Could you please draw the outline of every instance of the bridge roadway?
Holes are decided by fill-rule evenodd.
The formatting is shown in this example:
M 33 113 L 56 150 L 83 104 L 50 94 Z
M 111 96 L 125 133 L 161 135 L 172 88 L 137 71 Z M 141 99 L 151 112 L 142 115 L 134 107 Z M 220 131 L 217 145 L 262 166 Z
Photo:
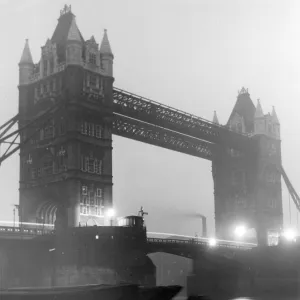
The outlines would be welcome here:
M 185 238 L 167 238 L 147 237 L 147 242 L 150 247 L 159 249 L 159 247 L 169 246 L 173 248 L 179 246 L 181 249 L 183 245 L 193 245 L 199 247 L 204 250 L 204 249 L 213 248 L 231 249 L 242 250 L 249 250 L 257 246 L 251 243 L 240 243 L 232 241 L 218 240 L 203 238 L 194 238 L 185 236 Z M 39 228 L 30 227 L 25 224 L 24 227 L 6 226 L 0 226 L 0 239 L 33 239 L 38 236 L 45 236 L 54 235 L 55 231 L 51 229 L 47 228 Z M 43 226 L 39 224 L 39 227 Z

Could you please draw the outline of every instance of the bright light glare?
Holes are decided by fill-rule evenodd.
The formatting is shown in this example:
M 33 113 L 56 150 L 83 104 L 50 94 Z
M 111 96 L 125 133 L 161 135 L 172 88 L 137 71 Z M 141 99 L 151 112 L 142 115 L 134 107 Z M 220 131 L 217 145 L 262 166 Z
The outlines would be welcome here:
M 95 239 L 99 239 L 99 235 L 97 235 L 96 234 Z
M 209 240 L 209 246 L 213 247 L 217 245 L 217 243 L 216 239 L 212 238 Z
M 107 216 L 111 218 L 111 217 L 115 216 L 115 213 L 114 208 L 113 210 L 112 208 L 107 211 Z
M 295 230 L 291 229 L 287 229 L 284 233 L 283 235 L 288 241 L 292 241 L 295 240 L 295 239 L 297 235 Z
M 246 231 L 246 227 L 244 226 L 237 226 L 235 229 L 234 234 L 238 237 L 243 237 L 245 235 Z

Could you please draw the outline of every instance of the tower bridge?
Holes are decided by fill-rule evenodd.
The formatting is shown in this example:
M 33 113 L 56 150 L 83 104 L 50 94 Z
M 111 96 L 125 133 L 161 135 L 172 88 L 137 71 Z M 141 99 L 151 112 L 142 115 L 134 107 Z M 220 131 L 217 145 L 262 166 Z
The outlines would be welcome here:
M 7 143 L 9 138 L 14 138 L 7 151 L 1 156 L 1 162 L 20 149 L 20 217 L 22 222 L 43 222 L 72 227 L 89 222 L 99 225 L 104 225 L 104 212 L 113 206 L 112 179 L 112 138 L 113 134 L 194 156 L 211 161 L 214 186 L 214 193 L 216 236 L 227 240 L 232 239 L 232 227 L 239 223 L 243 223 L 256 230 L 258 244 L 267 244 L 269 232 L 279 232 L 283 226 L 281 175 L 288 184 L 288 188 L 298 208 L 299 198 L 282 168 L 281 155 L 280 123 L 274 108 L 271 113 L 264 114 L 259 99 L 256 106 L 252 102 L 248 89 L 243 88 L 239 91 L 236 102 L 226 125 L 220 125 L 215 112 L 213 122 L 114 87 L 113 66 L 114 58 L 106 29 L 100 47 L 93 36 L 87 40 L 83 38 L 71 9 L 66 6 L 62 11 L 52 37 L 43 45 L 39 62 L 34 64 L 27 39 L 19 64 L 19 113 L 1 127 L 0 143 Z M 19 129 L 9 134 L 9 129 L 18 122 Z M 13 147 L 19 135 L 21 144 Z
M 52 37 L 42 47 L 40 60 L 34 64 L 27 39 L 19 64 L 19 110 L 17 115 L 0 127 L 0 144 L 9 143 L 8 148 L 0 158 L 0 164 L 13 154 L 20 150 L 20 178 L 19 211 L 21 223 L 53 224 L 58 231 L 75 229 L 83 233 L 82 224 L 97 224 L 100 231 L 113 226 L 106 226 L 104 215 L 113 206 L 112 141 L 113 134 L 212 161 L 214 192 L 216 237 L 225 241 L 232 240 L 233 226 L 240 222 L 256 230 L 257 242 L 260 246 L 267 245 L 269 232 L 279 232 L 283 226 L 281 174 L 298 209 L 300 205 L 298 196 L 282 167 L 281 150 L 280 123 L 274 108 L 271 113 L 264 113 L 259 99 L 255 107 L 247 89 L 243 88 L 239 91 L 236 102 L 226 125 L 220 125 L 216 113 L 212 122 L 121 89 L 114 87 L 113 67 L 114 57 L 106 29 L 100 47 L 93 36 L 87 40 L 83 38 L 70 7 L 66 7 L 62 10 Z M 179 239 L 163 240 L 149 238 L 147 244 L 144 237 L 143 243 L 156 251 L 164 246 L 166 252 L 170 251 L 195 253 L 201 248 L 210 253 L 208 241 L 199 240 L 193 244 Z M 92 264 L 81 244 L 77 241 L 79 252 L 72 252 L 72 259 L 81 264 Z M 249 249 L 247 245 L 239 246 L 222 242 L 214 253 L 225 253 L 229 249 L 240 252 Z M 7 236 L 26 233 L 15 228 L 5 228 L 2 233 Z M 92 256 L 103 261 L 97 255 L 94 236 L 89 240 Z M 136 242 L 133 254 L 142 251 L 141 258 L 148 251 L 136 249 L 143 244 Z M 26 232 L 28 237 L 40 233 L 36 230 Z M 9 133 L 16 123 L 19 129 Z M 42 257 L 49 255 L 45 248 Z M 59 242 L 64 243 L 63 239 L 58 236 Z M 39 240 L 43 234 L 33 240 Z M 128 232 L 128 238 L 133 239 Z M 20 143 L 16 142 L 19 136 Z

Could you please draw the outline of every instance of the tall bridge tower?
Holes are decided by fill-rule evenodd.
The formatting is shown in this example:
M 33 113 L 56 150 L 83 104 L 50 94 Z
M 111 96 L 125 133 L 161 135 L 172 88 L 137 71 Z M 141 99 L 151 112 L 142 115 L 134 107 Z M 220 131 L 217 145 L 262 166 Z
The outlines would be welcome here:
M 19 126 L 24 126 L 41 114 L 46 113 L 43 122 L 34 127 L 29 126 L 21 136 L 21 141 L 30 138 L 30 142 L 20 149 L 20 217 L 23 222 L 55 223 L 64 226 L 77 226 L 88 223 L 101 225 L 104 221 L 104 211 L 112 205 L 112 110 L 113 56 L 107 34 L 105 30 L 100 49 L 93 36 L 85 41 L 80 33 L 70 6 L 65 6 L 60 13 L 57 26 L 52 36 L 42 48 L 40 61 L 34 65 L 27 40 L 19 65 L 19 111 L 20 119 Z M 53 106 L 57 107 L 55 114 L 47 114 L 47 110 Z
M 216 151 L 212 162 L 212 166 L 215 194 L 215 210 L 216 232 L 218 236 L 225 238 L 233 238 L 235 226 L 242 224 L 255 229 L 257 235 L 257 239 L 260 244 L 267 244 L 267 236 L 274 231 L 277 232 L 282 228 L 283 222 L 281 179 L 281 155 L 280 124 L 277 116 L 274 107 L 272 113 L 264 114 L 259 99 L 256 108 L 253 103 L 247 90 L 243 88 L 238 95 L 236 103 L 229 118 L 227 126 L 232 130 L 250 136 L 253 142 L 247 152 L 239 151 L 233 148 L 223 147 L 219 147 Z M 216 115 L 213 122 L 218 122 Z

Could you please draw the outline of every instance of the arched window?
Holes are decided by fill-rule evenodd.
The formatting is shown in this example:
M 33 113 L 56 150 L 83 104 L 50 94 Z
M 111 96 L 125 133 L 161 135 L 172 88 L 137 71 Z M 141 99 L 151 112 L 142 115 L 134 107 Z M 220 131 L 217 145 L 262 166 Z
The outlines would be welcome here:
M 237 123 L 237 132 L 242 133 L 243 131 L 243 127 L 241 123 Z

